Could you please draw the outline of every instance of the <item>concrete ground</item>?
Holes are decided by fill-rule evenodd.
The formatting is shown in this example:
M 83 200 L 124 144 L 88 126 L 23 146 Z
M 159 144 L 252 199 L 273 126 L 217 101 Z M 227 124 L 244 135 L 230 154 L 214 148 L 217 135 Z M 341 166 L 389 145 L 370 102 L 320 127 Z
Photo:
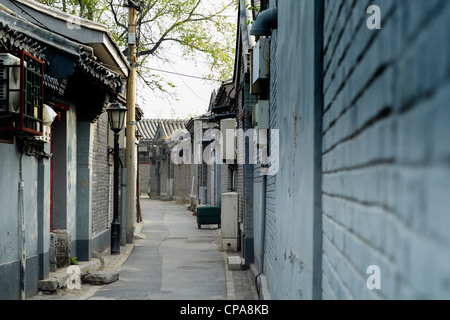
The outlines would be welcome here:
M 59 290 L 56 294 L 50 295 L 38 294 L 29 300 L 215 300 L 258 300 L 258 294 L 250 270 L 242 270 L 239 266 L 239 253 L 222 251 L 221 246 L 220 229 L 215 225 L 203 226 L 198 230 L 195 218 L 185 206 L 173 202 L 154 200 L 143 196 L 141 203 L 143 222 L 136 224 L 135 242 L 122 247 L 119 255 L 111 256 L 107 250 L 98 259 L 105 261 L 101 271 L 119 271 L 119 281 L 103 286 L 83 284 L 80 290 L 72 289 Z M 84 268 L 89 268 L 89 263 L 99 265 L 97 259 L 92 259 L 92 262 L 86 262 Z

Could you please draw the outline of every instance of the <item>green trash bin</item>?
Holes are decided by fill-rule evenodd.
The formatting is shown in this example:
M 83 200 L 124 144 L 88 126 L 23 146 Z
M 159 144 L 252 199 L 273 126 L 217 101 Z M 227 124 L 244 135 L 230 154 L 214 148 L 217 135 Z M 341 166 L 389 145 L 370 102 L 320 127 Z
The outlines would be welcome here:
M 218 206 L 198 206 L 197 209 L 197 214 L 196 216 L 198 228 L 201 229 L 201 225 L 204 225 L 217 224 L 220 229 L 221 225 L 221 200 L 219 197 L 219 201 Z

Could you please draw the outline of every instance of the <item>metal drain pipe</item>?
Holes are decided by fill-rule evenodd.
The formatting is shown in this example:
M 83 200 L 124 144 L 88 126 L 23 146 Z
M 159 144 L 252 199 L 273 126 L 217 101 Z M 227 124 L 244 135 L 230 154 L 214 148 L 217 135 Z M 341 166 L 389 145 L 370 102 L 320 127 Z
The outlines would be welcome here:
M 23 154 L 22 152 L 20 157 L 19 186 L 19 251 L 21 256 L 20 273 L 20 288 L 21 292 L 20 296 L 21 300 L 25 300 L 26 296 L 26 252 L 25 229 L 24 204 L 24 186 L 23 175 L 22 168 L 23 170 L 22 162 Z

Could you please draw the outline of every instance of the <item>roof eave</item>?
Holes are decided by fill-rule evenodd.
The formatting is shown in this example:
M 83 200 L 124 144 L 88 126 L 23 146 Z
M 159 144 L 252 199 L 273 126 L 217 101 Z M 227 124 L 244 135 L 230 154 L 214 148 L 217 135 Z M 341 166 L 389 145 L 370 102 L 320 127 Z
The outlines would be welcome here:
M 96 55 L 110 68 L 114 68 L 116 72 L 120 73 L 122 77 L 127 78 L 130 68 L 130 66 L 126 58 L 108 30 L 104 25 L 85 19 L 68 14 L 33 1 L 25 0 L 15 0 L 16 5 L 10 1 L 0 1 L 9 9 L 21 15 L 33 24 L 36 20 L 44 25 L 48 29 L 66 38 L 82 43 L 91 47 L 95 50 Z M 31 11 L 26 15 L 17 11 L 21 11 L 20 6 L 26 6 Z M 21 4 L 18 8 L 16 3 Z

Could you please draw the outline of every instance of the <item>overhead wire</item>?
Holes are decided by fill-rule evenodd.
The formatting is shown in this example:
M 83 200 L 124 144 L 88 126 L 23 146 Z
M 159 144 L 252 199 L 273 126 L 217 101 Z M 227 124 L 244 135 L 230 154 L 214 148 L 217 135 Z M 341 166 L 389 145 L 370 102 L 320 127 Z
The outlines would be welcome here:
M 172 74 L 180 76 L 186 77 L 203 80 L 208 81 L 223 82 L 223 80 L 216 79 L 203 77 L 197 76 L 181 73 L 174 71 L 163 70 L 155 68 L 148 67 L 142 66 L 141 68 L 149 69 L 149 70 L 166 73 Z
M 209 101 L 207 101 L 202 97 L 201 97 L 185 82 L 183 78 L 179 75 L 180 79 L 191 92 L 199 99 L 207 103 L 209 103 Z M 164 52 L 162 52 L 162 53 L 169 63 L 169 64 L 173 70 L 177 73 L 172 63 L 167 58 Z M 222 82 L 222 81 L 216 79 L 215 81 L 219 81 Z M 200 78 L 199 76 L 198 78 Z

